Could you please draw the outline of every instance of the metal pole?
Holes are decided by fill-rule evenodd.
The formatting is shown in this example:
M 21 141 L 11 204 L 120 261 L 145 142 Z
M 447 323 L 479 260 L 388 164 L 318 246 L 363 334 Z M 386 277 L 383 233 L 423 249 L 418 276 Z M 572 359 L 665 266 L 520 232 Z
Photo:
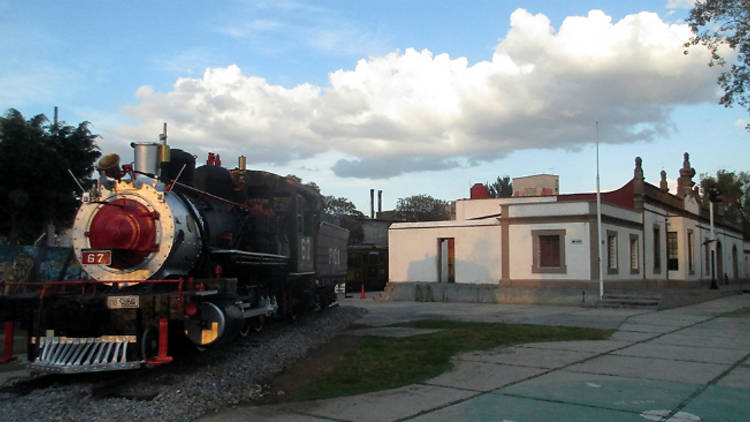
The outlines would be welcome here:
M 597 251 L 599 274 L 599 286 L 600 300 L 602 300 L 604 292 L 603 277 L 602 238 L 602 226 L 601 205 L 600 184 L 599 161 L 599 125 L 597 120 L 596 123 L 596 190 L 597 212 Z
M 714 225 L 714 202 L 710 200 L 710 237 L 709 241 L 711 246 L 710 245 L 711 263 L 711 289 L 719 289 L 716 281 L 715 266 L 715 261 L 716 239 Z

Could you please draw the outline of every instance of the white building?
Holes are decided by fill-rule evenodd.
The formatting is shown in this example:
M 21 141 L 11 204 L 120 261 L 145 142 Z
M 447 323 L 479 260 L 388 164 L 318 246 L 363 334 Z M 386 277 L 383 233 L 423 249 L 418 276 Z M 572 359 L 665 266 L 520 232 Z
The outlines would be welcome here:
M 557 287 L 587 291 L 593 294 L 599 290 L 599 264 L 596 247 L 598 234 L 596 193 L 461 200 L 456 202 L 456 220 L 432 222 L 394 223 L 389 229 L 389 281 L 391 290 L 409 282 L 447 283 L 494 287 L 490 295 L 500 296 L 504 287 Z M 748 278 L 750 271 L 748 257 L 750 246 L 743 243 L 741 223 L 715 218 L 715 242 L 711 242 L 711 229 L 707 212 L 701 212 L 699 199 L 692 180 L 696 170 L 691 168 L 686 152 L 676 194 L 668 194 L 665 172 L 659 188 L 644 181 L 640 157 L 636 161 L 633 179 L 617 190 L 601 194 L 604 289 L 636 289 L 660 287 L 688 287 L 709 286 L 712 276 L 711 255 L 715 256 L 715 274 L 720 283 Z

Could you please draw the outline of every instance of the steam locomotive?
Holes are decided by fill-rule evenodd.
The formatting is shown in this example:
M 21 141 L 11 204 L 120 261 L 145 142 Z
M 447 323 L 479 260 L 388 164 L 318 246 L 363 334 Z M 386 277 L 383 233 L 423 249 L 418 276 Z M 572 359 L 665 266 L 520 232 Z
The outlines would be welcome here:
M 100 176 L 90 191 L 84 193 L 73 226 L 72 244 L 76 257 L 89 279 L 34 283 L 34 288 L 1 299 L 6 317 L 21 321 L 28 327 L 28 361 L 32 370 L 67 373 L 120 370 L 171 362 L 168 346 L 180 337 L 201 348 L 228 342 L 262 328 L 266 318 L 294 318 L 302 311 L 325 308 L 336 302 L 335 285 L 345 282 L 348 230 L 321 220 L 322 200 L 320 194 L 288 178 L 266 172 L 246 170 L 244 157 L 240 157 L 238 167 L 230 171 L 221 166 L 220 156 L 210 153 L 206 164 L 196 168 L 194 155 L 178 149 L 169 149 L 164 135 L 159 143 L 133 143 L 134 162 L 122 166 L 114 153 L 101 158 L 98 167 Z

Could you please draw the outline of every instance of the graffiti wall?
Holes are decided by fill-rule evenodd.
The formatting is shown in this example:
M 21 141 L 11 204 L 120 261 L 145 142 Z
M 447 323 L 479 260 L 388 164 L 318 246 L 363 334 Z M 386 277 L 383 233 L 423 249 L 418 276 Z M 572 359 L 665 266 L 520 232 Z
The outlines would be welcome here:
M 12 245 L 0 245 L 0 280 L 16 282 L 63 280 L 81 279 L 81 267 L 73 256 L 72 248 L 43 247 Z

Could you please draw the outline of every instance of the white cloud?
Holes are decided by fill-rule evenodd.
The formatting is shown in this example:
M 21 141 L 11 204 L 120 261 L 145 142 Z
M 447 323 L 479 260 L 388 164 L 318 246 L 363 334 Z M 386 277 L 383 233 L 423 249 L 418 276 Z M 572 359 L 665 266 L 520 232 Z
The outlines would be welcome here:
M 169 93 L 157 93 L 141 87 L 138 92 L 140 103 L 126 110 L 140 124 L 120 129 L 123 135 L 151 137 L 164 120 L 170 123 L 170 138 L 205 149 L 244 153 L 250 161 L 283 163 L 296 158 L 307 158 L 326 151 L 337 151 L 352 158 L 338 161 L 332 168 L 339 176 L 386 177 L 410 171 L 438 170 L 458 166 L 459 161 L 473 163 L 495 159 L 515 150 L 531 148 L 554 148 L 575 149 L 592 140 L 594 122 L 599 120 L 603 142 L 620 143 L 651 140 L 671 129 L 670 112 L 675 105 L 715 100 L 715 69 L 707 68 L 707 52 L 697 49 L 684 56 L 682 44 L 691 34 L 686 24 L 666 24 L 657 14 L 644 12 L 627 16 L 617 22 L 596 9 L 584 17 L 568 17 L 556 32 L 546 16 L 518 9 L 511 16 L 511 29 L 498 43 L 490 60 L 471 64 L 465 59 L 411 49 L 359 60 L 354 69 L 332 71 L 328 88 L 304 84 L 292 88 L 270 85 L 264 78 L 244 75 L 237 66 L 207 69 L 201 78 L 180 78 Z

